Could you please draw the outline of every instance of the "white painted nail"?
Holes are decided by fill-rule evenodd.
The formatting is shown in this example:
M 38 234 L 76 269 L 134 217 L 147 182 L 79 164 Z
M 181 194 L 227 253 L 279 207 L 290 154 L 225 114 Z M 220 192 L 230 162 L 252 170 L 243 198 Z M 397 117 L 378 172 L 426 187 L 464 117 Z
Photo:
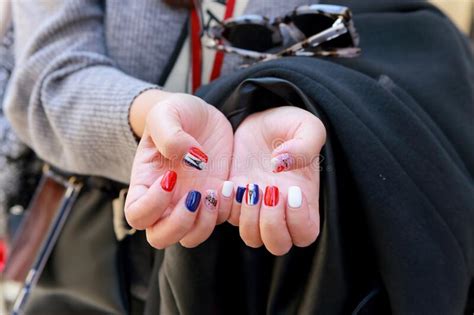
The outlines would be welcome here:
M 302 203 L 302 194 L 301 189 L 297 186 L 290 186 L 288 189 L 288 205 L 292 208 L 297 208 L 301 207 Z
M 234 187 L 234 183 L 231 181 L 225 181 L 222 188 L 222 194 L 223 196 L 228 198 L 231 197 Z

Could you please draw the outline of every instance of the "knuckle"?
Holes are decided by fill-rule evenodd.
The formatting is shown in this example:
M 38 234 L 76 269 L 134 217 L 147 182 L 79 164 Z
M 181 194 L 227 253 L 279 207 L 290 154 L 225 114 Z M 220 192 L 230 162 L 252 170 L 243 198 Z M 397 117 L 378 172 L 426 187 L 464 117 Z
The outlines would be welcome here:
M 240 222 L 240 211 L 235 210 L 231 210 L 229 217 L 227 220 L 231 225 L 235 226 L 239 226 Z
M 218 224 L 220 224 L 228 220 L 230 215 L 230 210 L 227 208 L 219 208 L 218 212 L 217 223 Z
M 175 229 L 176 233 L 180 234 L 185 232 L 189 230 L 193 225 L 196 217 L 195 215 L 189 215 L 187 212 L 186 215 L 180 215 L 177 219 L 175 223 Z
M 289 243 L 287 244 L 280 244 L 277 246 L 266 246 L 267 250 L 272 254 L 276 256 L 282 256 L 288 253 L 290 250 L 292 246 L 293 245 Z
M 251 232 L 244 228 L 242 228 L 238 230 L 240 230 L 240 234 L 241 238 L 245 244 L 249 247 L 254 248 L 258 248 L 262 246 L 264 244 L 263 243 L 260 238 L 255 235 Z
M 137 207 L 136 207 L 132 205 L 127 208 L 124 212 L 125 218 L 128 224 L 132 227 L 138 230 L 142 230 L 146 228 L 147 226 L 143 219 L 140 215 L 138 210 Z
M 284 227 L 284 222 L 282 222 L 280 218 L 270 217 L 266 217 L 261 219 L 260 224 L 261 229 L 267 231 L 276 231 L 280 230 L 283 225 Z
M 151 230 L 146 230 L 146 238 L 148 243 L 153 247 L 160 250 L 166 248 L 168 245 L 155 235 L 154 234 Z
M 239 222 L 238 218 L 232 217 L 232 216 L 226 221 L 228 222 L 232 225 L 235 226 L 239 226 Z
M 161 153 L 165 156 L 169 158 L 170 158 L 178 153 L 177 150 L 177 145 L 176 138 L 179 134 L 180 132 L 178 131 L 173 134 L 165 137 L 164 137 L 160 140 L 161 142 Z
M 320 229 L 319 231 L 319 226 L 314 223 L 311 223 L 311 225 L 304 234 L 300 237 L 294 240 L 294 245 L 298 247 L 305 247 L 309 246 L 314 243 L 317 239 L 319 235 Z
M 185 247 L 186 248 L 194 248 L 201 244 L 202 242 L 194 240 L 193 240 L 184 239 L 180 241 L 181 246 Z

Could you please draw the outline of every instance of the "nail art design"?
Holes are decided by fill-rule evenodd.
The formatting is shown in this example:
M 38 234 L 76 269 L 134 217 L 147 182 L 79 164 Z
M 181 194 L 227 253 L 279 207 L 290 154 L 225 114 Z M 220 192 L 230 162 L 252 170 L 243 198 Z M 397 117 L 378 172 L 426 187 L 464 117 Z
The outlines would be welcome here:
M 207 190 L 206 192 L 205 203 L 206 207 L 211 210 L 212 210 L 216 209 L 217 205 L 217 192 L 214 190 Z
M 188 193 L 185 203 L 187 209 L 191 212 L 195 212 L 197 209 L 199 205 L 201 198 L 201 193 L 193 190 Z
M 279 200 L 279 190 L 277 186 L 267 186 L 265 190 L 264 201 L 264 202 L 266 206 L 272 207 L 277 205 Z
M 161 185 L 162 189 L 168 192 L 171 192 L 173 189 L 176 183 L 177 179 L 177 174 L 175 171 L 169 170 L 164 174 L 164 175 L 161 181 Z
M 203 170 L 206 166 L 208 161 L 208 156 L 199 149 L 199 148 L 195 147 L 191 147 L 184 157 L 184 161 L 186 164 L 199 170 Z
M 245 194 L 245 198 L 247 205 L 255 205 L 258 203 L 259 199 L 259 188 L 257 184 L 248 184 L 246 190 Z
M 300 208 L 302 204 L 302 194 L 301 189 L 297 186 L 292 186 L 288 188 L 288 205 L 292 208 Z
M 239 186 L 237 189 L 236 194 L 236 202 L 238 203 L 242 203 L 243 197 L 246 190 L 246 188 L 244 187 Z
M 229 198 L 232 194 L 234 186 L 233 182 L 229 181 L 225 181 L 222 187 L 222 189 L 221 193 L 223 197 Z
M 292 156 L 287 153 L 283 153 L 271 159 L 272 171 L 275 173 L 277 173 L 288 170 L 294 163 L 294 158 L 293 160 Z

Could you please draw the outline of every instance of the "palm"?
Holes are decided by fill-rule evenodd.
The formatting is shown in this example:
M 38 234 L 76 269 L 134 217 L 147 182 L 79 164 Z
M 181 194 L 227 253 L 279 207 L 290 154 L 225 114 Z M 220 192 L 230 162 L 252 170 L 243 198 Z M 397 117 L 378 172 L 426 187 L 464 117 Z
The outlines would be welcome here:
M 288 172 L 278 173 L 273 173 L 270 164 L 271 154 L 275 147 L 285 141 L 293 138 L 295 127 L 293 130 L 282 127 L 288 125 L 288 121 L 294 120 L 293 127 L 299 124 L 300 114 L 296 108 L 281 108 L 251 115 L 241 124 L 235 133 L 234 138 L 234 158 L 229 179 L 240 185 L 247 183 L 258 183 L 262 189 L 265 186 L 274 185 L 279 186 L 282 197 L 286 198 L 286 194 L 289 186 L 299 186 L 306 194 L 309 207 L 313 208 L 317 208 L 319 188 L 319 173 L 317 157 L 316 156 L 314 162 L 304 168 Z
M 199 171 L 184 164 L 180 156 L 171 160 L 166 158 L 158 151 L 149 134 L 144 136 L 137 152 L 134 168 L 133 175 L 135 179 L 134 184 L 149 187 L 157 180 L 168 170 L 174 170 L 178 175 L 178 179 L 171 203 L 170 208 L 174 206 L 182 196 L 186 194 L 189 190 L 198 190 L 203 191 L 210 188 L 217 188 L 227 179 L 229 172 L 230 162 L 232 151 L 232 131 L 229 123 L 223 115 L 212 107 L 208 106 L 199 115 L 186 113 L 186 108 L 183 107 L 180 114 L 183 130 L 191 135 L 199 142 L 209 158 L 209 162 L 205 170 Z

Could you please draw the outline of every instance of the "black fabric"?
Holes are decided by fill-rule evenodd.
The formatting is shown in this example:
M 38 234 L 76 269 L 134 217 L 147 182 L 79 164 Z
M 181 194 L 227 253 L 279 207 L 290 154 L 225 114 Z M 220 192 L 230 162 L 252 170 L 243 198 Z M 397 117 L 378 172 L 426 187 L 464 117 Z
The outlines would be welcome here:
M 466 40 L 441 13 L 427 4 L 404 1 L 332 1 L 352 6 L 363 52 L 360 58 L 343 60 L 339 59 L 291 58 L 263 63 L 220 79 L 203 89 L 197 94 L 224 111 L 235 127 L 248 115 L 286 102 L 303 108 L 319 116 L 328 128 L 328 140 L 322 152 L 324 158 L 321 174 L 321 233 L 316 243 L 306 248 L 294 248 L 284 257 L 274 257 L 264 249 L 249 249 L 241 241 L 236 228 L 226 224 L 219 226 L 208 241 L 194 249 L 185 249 L 178 245 L 157 253 L 154 292 L 150 292 L 147 314 L 241 314 L 471 314 L 474 297 L 472 288 L 474 269 L 474 123 L 474 72 L 473 57 Z

